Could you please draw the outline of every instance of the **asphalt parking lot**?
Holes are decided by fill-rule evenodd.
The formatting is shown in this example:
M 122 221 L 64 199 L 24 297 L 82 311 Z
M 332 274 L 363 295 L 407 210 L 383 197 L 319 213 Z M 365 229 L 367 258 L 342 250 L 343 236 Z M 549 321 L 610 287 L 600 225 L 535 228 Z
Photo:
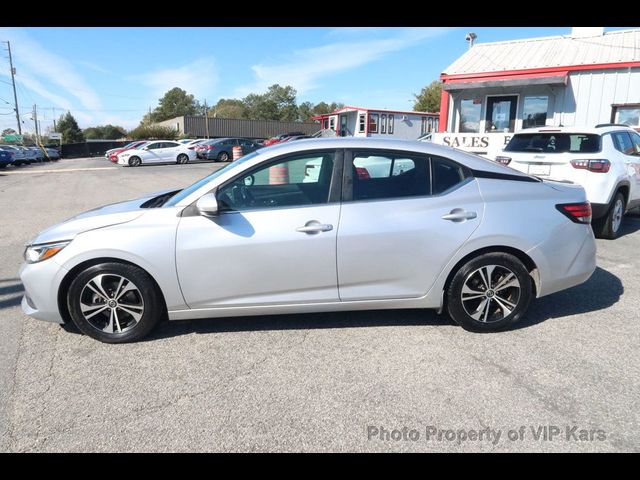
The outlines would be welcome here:
M 598 269 L 586 284 L 534 301 L 528 314 L 514 331 L 484 335 L 468 333 L 435 313 L 415 310 L 358 312 L 219 319 L 164 323 L 147 341 L 125 345 L 105 345 L 56 325 L 27 318 L 20 312 L 21 285 L 17 275 L 25 243 L 39 231 L 84 210 L 166 188 L 188 185 L 221 165 L 209 163 L 123 168 L 99 158 L 70 160 L 0 171 L 0 431 L 0 451 L 547 451 L 640 451 L 640 334 L 638 313 L 640 274 L 640 216 L 626 217 L 623 236 L 615 241 L 598 240 Z

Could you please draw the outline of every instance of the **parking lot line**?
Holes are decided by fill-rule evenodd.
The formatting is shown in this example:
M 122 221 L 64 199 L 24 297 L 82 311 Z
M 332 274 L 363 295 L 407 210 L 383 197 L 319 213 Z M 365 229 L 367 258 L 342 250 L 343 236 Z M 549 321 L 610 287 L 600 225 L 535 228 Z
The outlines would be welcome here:
M 95 167 L 91 168 L 79 168 L 59 169 L 37 170 L 13 171 L 3 171 L 2 174 L 7 174 L 11 175 L 18 174 L 26 174 L 49 173 L 59 173 L 72 172 L 83 171 L 106 170 L 116 170 L 118 167 Z

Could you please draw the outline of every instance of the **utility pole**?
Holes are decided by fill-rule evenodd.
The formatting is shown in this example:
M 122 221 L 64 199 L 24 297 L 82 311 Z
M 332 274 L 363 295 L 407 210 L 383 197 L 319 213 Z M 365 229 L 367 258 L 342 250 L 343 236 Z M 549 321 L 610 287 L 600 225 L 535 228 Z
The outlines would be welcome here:
M 16 71 L 14 67 L 13 67 L 11 50 L 9 41 L 7 41 L 9 59 L 11 72 L 12 83 L 13 89 L 15 110 L 18 129 L 18 133 L 21 135 L 22 133 L 21 128 L 21 124 L 18 105 L 17 95 L 15 81 L 15 75 Z
M 39 131 L 38 127 L 37 110 L 37 105 L 34 104 L 33 107 L 32 115 L 35 126 L 36 142 L 38 145 L 39 143 Z
M 206 138 L 209 139 L 209 131 L 208 112 L 208 108 L 206 99 L 204 100 L 205 128 L 206 134 Z

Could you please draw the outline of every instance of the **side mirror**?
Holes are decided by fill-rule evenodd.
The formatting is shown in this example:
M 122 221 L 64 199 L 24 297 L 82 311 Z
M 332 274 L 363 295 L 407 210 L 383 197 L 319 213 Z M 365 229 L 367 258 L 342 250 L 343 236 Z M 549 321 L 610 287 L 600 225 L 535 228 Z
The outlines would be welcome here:
M 212 217 L 218 215 L 218 204 L 215 193 L 207 193 L 200 198 L 196 203 L 196 207 L 200 215 L 207 217 Z

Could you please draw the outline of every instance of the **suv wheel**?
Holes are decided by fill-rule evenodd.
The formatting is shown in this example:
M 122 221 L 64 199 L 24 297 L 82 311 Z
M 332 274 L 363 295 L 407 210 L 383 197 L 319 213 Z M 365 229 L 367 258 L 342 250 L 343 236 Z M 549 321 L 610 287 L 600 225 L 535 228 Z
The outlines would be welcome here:
M 606 239 L 613 239 L 617 238 L 619 234 L 623 216 L 625 211 L 625 199 L 621 192 L 617 192 L 615 195 L 607 213 L 604 217 L 596 220 L 591 223 L 596 237 Z

